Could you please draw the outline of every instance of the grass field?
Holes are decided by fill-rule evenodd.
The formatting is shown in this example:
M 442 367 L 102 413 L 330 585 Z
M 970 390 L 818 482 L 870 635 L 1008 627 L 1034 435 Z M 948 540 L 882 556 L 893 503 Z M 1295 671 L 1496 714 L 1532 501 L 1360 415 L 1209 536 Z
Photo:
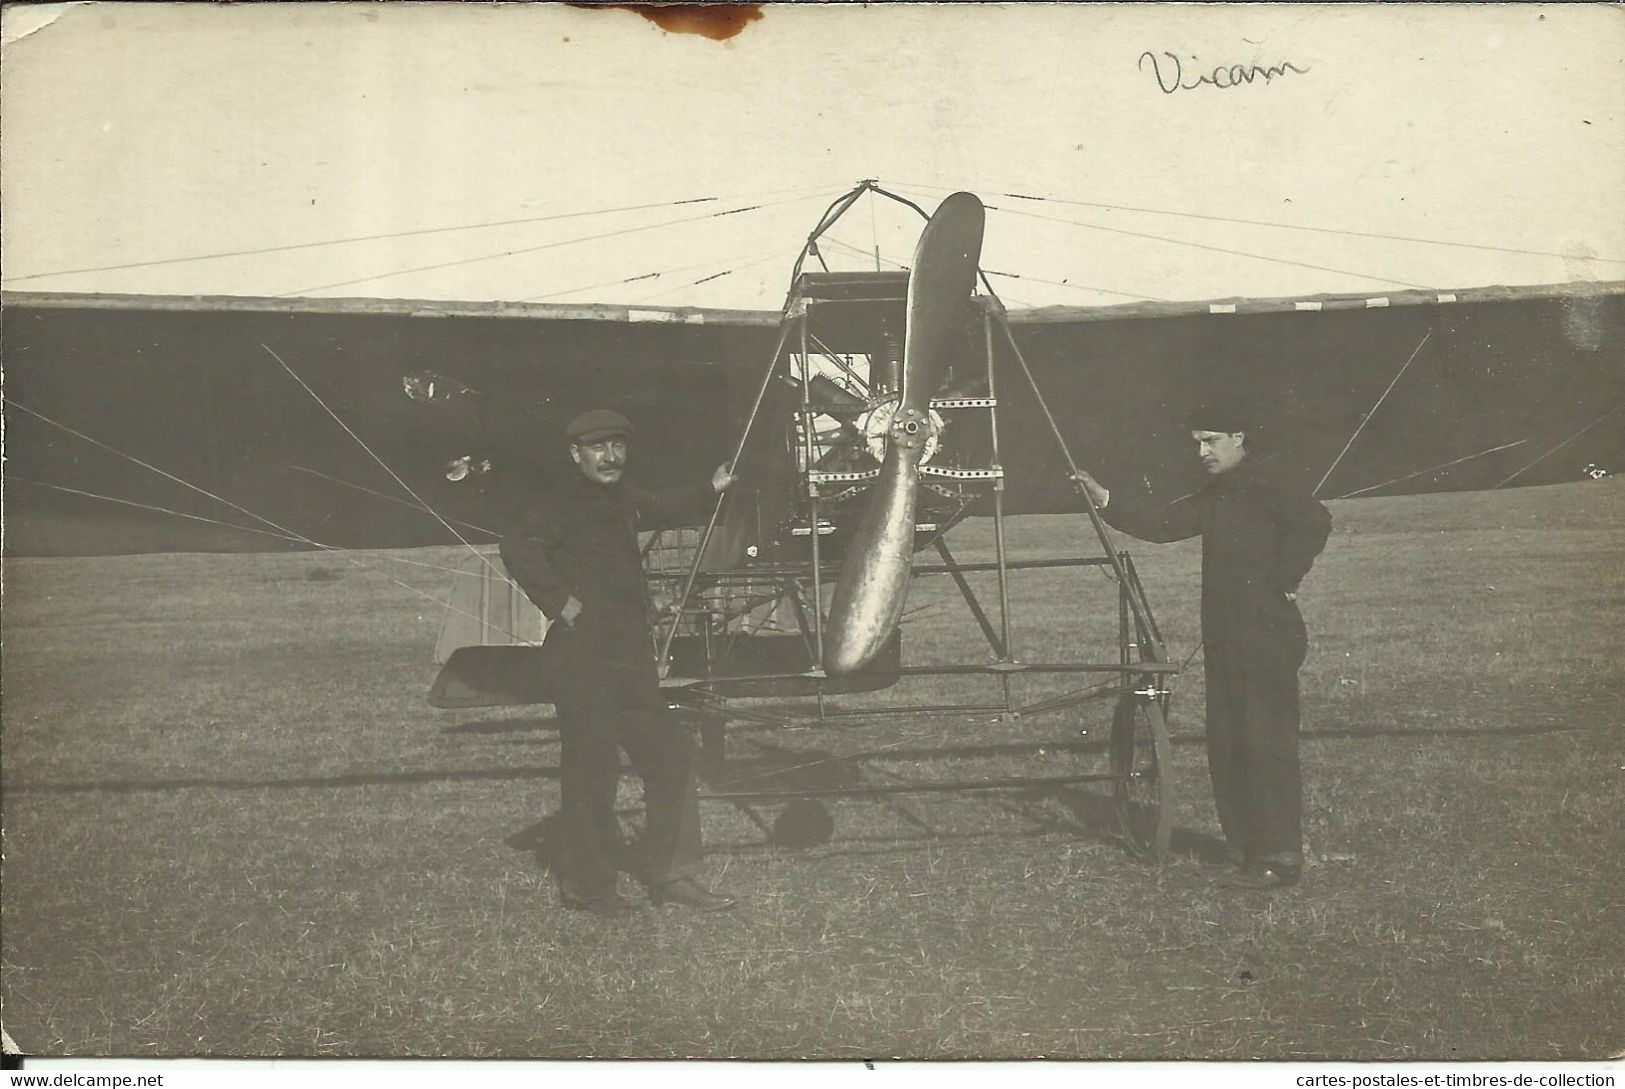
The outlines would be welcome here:
M 700 917 L 653 909 L 611 924 L 562 910 L 542 863 L 559 747 L 551 723 L 523 711 L 439 712 L 427 706 L 436 606 L 376 572 L 438 597 L 450 576 L 374 553 L 13 560 L 5 564 L 3 1020 L 30 1054 L 1180 1058 L 1591 1059 L 1625 1050 L 1625 550 L 1625 485 L 1610 481 L 1502 493 L 1336 503 L 1336 532 L 1302 595 L 1313 643 L 1303 677 L 1310 870 L 1302 887 L 1272 896 L 1218 891 L 1201 736 L 1201 659 L 1175 683 L 1175 855 L 1159 869 L 1123 852 L 1103 792 L 1085 787 L 833 802 L 834 837 L 812 848 L 775 846 L 766 831 L 781 807 L 707 805 L 711 876 L 744 902 L 736 913 Z M 850 783 L 1059 772 L 1098 767 L 1105 707 L 1020 721 L 910 720 L 802 729 L 743 726 L 729 737 L 729 779 L 753 785 Z M 1097 572 L 1022 582 L 1016 650 L 1027 658 L 1107 652 L 1115 633 L 1114 587 Z M 1177 659 L 1196 650 L 1197 549 L 1138 545 L 1135 558 Z M 924 583 L 911 599 L 904 647 L 912 661 L 980 655 L 978 635 L 946 583 Z M 1011 536 L 1020 555 L 1066 549 L 1077 519 L 1022 519 Z M 955 544 L 962 559 L 986 554 L 980 528 Z M 396 557 L 449 566 L 456 552 L 429 550 Z M 636 783 L 621 794 L 629 833 L 637 821 Z M 920 698 L 900 688 L 843 704 Z

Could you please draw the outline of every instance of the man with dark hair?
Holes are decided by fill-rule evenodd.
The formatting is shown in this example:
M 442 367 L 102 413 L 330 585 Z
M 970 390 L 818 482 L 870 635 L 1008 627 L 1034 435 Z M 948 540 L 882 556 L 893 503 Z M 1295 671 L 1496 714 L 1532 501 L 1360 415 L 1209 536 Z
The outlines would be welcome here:
M 598 408 L 576 417 L 565 432 L 577 472 L 501 542 L 500 552 L 508 573 L 552 622 L 545 642 L 554 659 L 561 738 L 560 774 L 563 853 L 558 877 L 566 904 L 605 918 L 631 914 L 634 905 L 619 894 L 613 854 L 619 838 L 614 811 L 622 748 L 644 782 L 646 873 L 651 900 L 710 912 L 731 907 L 734 899 L 708 890 L 697 881 L 702 853 L 692 741 L 661 696 L 651 640 L 650 611 L 637 531 L 702 522 L 716 495 L 735 482 L 729 465 L 719 466 L 706 484 L 651 493 L 622 484 L 633 428 L 622 414 Z
M 1232 887 L 1266 889 L 1296 884 L 1302 871 L 1302 795 L 1298 745 L 1300 719 L 1298 673 L 1307 651 L 1306 629 L 1296 603 L 1299 584 L 1326 543 L 1331 524 L 1329 513 L 1277 460 L 1255 452 L 1248 439 L 1253 423 L 1243 408 L 1217 399 L 1193 410 L 1187 422 L 1209 483 L 1194 494 L 1164 505 L 1123 490 L 1109 491 L 1084 471 L 1076 477 L 1110 524 L 1140 539 L 1162 543 L 1202 535 L 1202 628 L 1205 650 L 1207 748 L 1217 811 L 1229 853 L 1241 870 L 1224 881 Z

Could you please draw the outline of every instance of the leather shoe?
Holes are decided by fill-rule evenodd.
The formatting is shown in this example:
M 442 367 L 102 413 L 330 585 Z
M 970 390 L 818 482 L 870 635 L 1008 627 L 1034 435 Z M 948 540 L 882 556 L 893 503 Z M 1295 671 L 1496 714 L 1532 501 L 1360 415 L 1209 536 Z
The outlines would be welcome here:
M 657 905 L 671 904 L 707 912 L 726 910 L 735 906 L 736 902 L 733 897 L 708 891 L 693 878 L 685 877 L 652 885 L 650 892 L 652 901 Z
M 617 893 L 612 892 L 603 896 L 585 900 L 566 899 L 565 903 L 567 907 L 604 919 L 614 919 L 628 917 L 637 911 L 636 904 Z
M 1246 864 L 1239 872 L 1222 877 L 1219 883 L 1228 888 L 1242 890 L 1270 890 L 1289 887 L 1297 884 L 1301 877 L 1301 867 L 1277 862 L 1255 862 Z

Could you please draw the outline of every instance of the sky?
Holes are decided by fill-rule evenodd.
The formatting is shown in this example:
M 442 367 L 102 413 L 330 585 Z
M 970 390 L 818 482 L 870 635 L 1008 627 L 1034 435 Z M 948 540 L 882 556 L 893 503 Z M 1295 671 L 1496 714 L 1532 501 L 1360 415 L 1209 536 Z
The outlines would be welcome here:
M 826 204 L 867 177 L 930 208 L 953 189 L 976 191 L 991 207 L 982 263 L 1013 307 L 1625 279 L 1625 8 L 1600 5 L 868 5 L 776 5 L 727 42 L 664 32 L 632 12 L 533 5 L 345 4 L 186 5 L 91 3 L 49 9 L 6 7 L 0 103 L 5 290 L 627 303 L 776 309 L 798 249 Z M 909 208 L 867 196 L 834 229 L 824 252 L 834 268 L 907 263 L 921 222 Z

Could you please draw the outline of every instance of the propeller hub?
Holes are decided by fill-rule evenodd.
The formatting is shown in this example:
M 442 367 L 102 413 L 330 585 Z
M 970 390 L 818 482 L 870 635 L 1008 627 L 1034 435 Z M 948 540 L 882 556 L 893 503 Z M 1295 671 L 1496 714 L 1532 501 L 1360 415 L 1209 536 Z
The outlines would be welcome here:
M 893 398 L 882 402 L 859 420 L 858 424 L 865 436 L 869 453 L 878 461 L 883 461 L 888 446 L 895 445 L 907 451 L 919 451 L 918 462 L 925 463 L 938 451 L 944 421 L 937 411 L 922 412 L 918 409 L 902 405 L 899 399 Z

